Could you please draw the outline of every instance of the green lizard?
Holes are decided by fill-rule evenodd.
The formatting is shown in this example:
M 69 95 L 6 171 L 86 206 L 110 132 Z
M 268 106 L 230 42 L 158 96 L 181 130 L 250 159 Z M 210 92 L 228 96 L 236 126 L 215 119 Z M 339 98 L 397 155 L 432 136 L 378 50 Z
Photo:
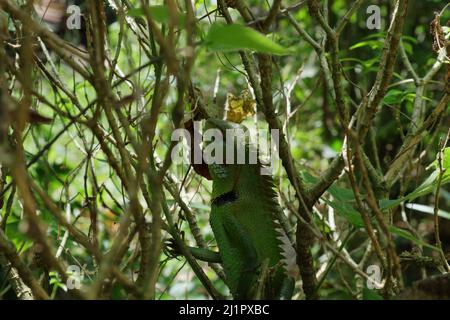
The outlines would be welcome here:
M 205 252 L 198 248 L 190 248 L 193 255 L 200 259 L 212 262 L 221 262 L 226 275 L 226 282 L 232 294 L 235 299 L 290 299 L 294 286 L 296 269 L 295 260 L 295 251 L 289 239 L 277 220 L 281 209 L 276 199 L 273 182 L 270 176 L 261 175 L 261 165 L 258 160 L 255 164 L 222 164 L 212 163 L 208 165 L 209 173 L 213 183 L 210 222 L 220 253 Z M 227 152 L 226 130 L 232 129 L 248 130 L 242 125 L 212 118 L 207 120 L 205 129 L 219 129 L 223 137 L 223 142 L 215 141 L 219 149 L 223 147 L 223 155 Z M 251 147 L 248 143 L 241 144 L 235 143 L 233 147 L 235 152 L 242 146 L 247 156 Z

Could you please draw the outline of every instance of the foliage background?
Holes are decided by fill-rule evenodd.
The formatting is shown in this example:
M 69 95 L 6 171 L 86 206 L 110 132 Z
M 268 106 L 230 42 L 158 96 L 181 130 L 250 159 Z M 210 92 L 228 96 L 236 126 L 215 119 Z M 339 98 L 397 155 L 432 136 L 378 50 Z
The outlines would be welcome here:
M 210 114 L 221 115 L 228 92 L 237 96 L 260 82 L 257 115 L 245 121 L 265 128 L 278 126 L 285 130 L 288 149 L 281 152 L 281 159 L 293 157 L 294 170 L 281 167 L 273 174 L 291 236 L 307 248 L 298 252 L 312 257 L 312 265 L 300 265 L 301 271 L 311 267 L 318 280 L 305 280 L 319 290 L 309 292 L 300 278 L 293 298 L 348 299 L 377 299 L 395 297 L 415 281 L 447 273 L 450 247 L 450 199 L 449 180 L 450 153 L 446 145 L 449 129 L 447 39 L 439 53 L 432 49 L 437 35 L 429 31 L 436 11 L 445 33 L 450 10 L 442 11 L 447 3 L 439 0 L 362 1 L 329 0 L 325 1 L 166 1 L 130 1 L 80 2 L 87 32 L 86 48 L 74 49 L 84 37 L 77 29 L 51 34 L 32 10 L 31 1 L 0 0 L 2 27 L 1 69 L 0 224 L 0 298 L 204 299 L 225 296 L 229 293 L 215 266 L 171 256 L 166 249 L 167 241 L 175 237 L 187 244 L 217 249 L 208 221 L 211 184 L 186 165 L 170 163 L 171 133 L 197 108 L 206 108 Z M 244 39 L 242 33 L 231 34 L 224 28 L 223 3 L 233 8 L 226 10 L 235 25 L 261 30 L 236 8 L 242 2 L 258 21 L 270 21 L 264 28 L 265 38 Z M 387 285 L 381 291 L 366 288 L 367 266 L 383 265 L 379 253 L 386 259 L 383 275 Z M 381 7 L 381 30 L 368 30 L 366 8 L 373 3 Z M 68 266 L 78 266 L 84 273 L 81 290 L 66 290 L 73 277 Z M 298 215 L 306 216 L 297 196 L 303 195 L 310 213 L 305 224 L 299 223 Z M 29 109 L 51 119 L 49 124 L 34 124 Z M 116 11 L 117 20 L 106 27 L 104 9 Z M 304 228 L 313 230 L 313 239 L 303 241 Z M 243 61 L 243 57 L 253 60 L 253 76 Z M 351 115 L 357 114 L 352 130 L 345 131 Z M 380 247 L 377 252 L 368 234 L 372 231 Z M 391 18 L 397 6 L 408 13 Z M 220 23 L 218 32 L 211 37 L 211 24 Z M 297 179 L 303 185 L 299 193 L 291 182 Z M 198 280 L 201 269 L 208 279 Z M 334 43 L 335 29 L 341 32 Z M 379 76 L 387 83 L 377 85 Z M 351 166 L 343 160 L 348 153 Z M 273 12 L 273 19 L 263 20 Z M 20 275 L 14 282 L 14 271 Z

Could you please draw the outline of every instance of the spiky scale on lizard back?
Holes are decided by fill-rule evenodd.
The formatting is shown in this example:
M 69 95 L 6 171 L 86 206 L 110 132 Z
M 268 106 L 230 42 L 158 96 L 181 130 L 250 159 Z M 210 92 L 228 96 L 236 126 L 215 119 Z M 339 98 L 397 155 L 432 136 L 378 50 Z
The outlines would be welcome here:
M 236 298 L 254 298 L 263 272 L 261 269 L 264 264 L 268 266 L 268 278 L 262 291 L 261 298 L 272 299 L 279 298 L 283 283 L 294 279 L 289 279 L 292 274 L 288 269 L 292 268 L 287 262 L 295 253 L 288 238 L 278 221 L 278 214 L 281 210 L 276 199 L 273 182 L 270 176 L 261 175 L 261 165 L 258 160 L 255 164 L 209 164 L 209 170 L 213 180 L 212 205 L 210 221 L 219 249 L 227 278 L 227 283 L 231 291 Z M 225 134 L 224 130 L 228 129 L 245 128 L 245 127 L 219 120 L 213 119 L 207 121 L 207 128 L 219 128 Z M 227 146 L 225 140 L 221 146 L 218 142 L 218 147 L 223 149 L 225 154 Z M 245 143 L 243 146 L 248 153 L 249 145 Z M 233 144 L 233 148 L 239 147 Z

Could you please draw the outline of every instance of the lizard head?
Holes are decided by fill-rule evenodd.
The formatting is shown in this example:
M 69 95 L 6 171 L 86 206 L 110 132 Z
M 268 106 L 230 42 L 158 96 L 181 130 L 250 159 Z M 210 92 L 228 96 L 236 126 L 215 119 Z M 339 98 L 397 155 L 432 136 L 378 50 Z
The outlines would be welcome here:
M 248 156 L 250 140 L 250 131 L 243 125 L 219 119 L 210 118 L 206 122 L 203 136 L 205 144 L 204 154 L 214 154 L 214 164 L 223 164 L 230 165 L 251 163 Z M 207 161 L 208 165 L 213 163 L 212 161 Z
M 221 183 L 216 183 L 213 192 L 213 197 L 221 196 L 234 190 L 239 173 L 239 169 L 243 163 L 241 159 L 248 159 L 246 143 L 249 139 L 248 130 L 245 126 L 235 123 L 218 119 L 211 118 L 206 121 L 203 136 L 205 144 L 203 152 L 212 180 Z

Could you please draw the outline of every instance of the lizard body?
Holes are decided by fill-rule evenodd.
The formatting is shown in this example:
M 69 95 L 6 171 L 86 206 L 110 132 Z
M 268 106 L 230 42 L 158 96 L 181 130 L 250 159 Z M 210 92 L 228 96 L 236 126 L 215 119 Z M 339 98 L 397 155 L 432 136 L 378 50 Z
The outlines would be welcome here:
M 293 289 L 295 268 L 295 252 L 290 241 L 279 223 L 277 214 L 281 212 L 274 189 L 274 185 L 271 176 L 261 175 L 261 165 L 258 161 L 253 164 L 247 163 L 241 164 L 221 164 L 213 163 L 208 165 L 209 172 L 213 182 L 210 222 L 218 247 L 230 291 L 236 299 L 253 299 L 257 297 L 264 299 L 283 299 L 290 298 Z M 224 138 L 222 142 L 216 142 L 226 155 L 227 148 L 232 147 L 236 149 L 243 147 L 247 155 L 250 147 L 247 143 L 238 145 L 225 143 L 226 130 L 231 129 L 247 130 L 244 126 L 217 119 L 208 119 L 206 123 L 206 129 L 219 129 L 222 133 Z M 267 266 L 266 271 L 262 270 L 263 266 Z

